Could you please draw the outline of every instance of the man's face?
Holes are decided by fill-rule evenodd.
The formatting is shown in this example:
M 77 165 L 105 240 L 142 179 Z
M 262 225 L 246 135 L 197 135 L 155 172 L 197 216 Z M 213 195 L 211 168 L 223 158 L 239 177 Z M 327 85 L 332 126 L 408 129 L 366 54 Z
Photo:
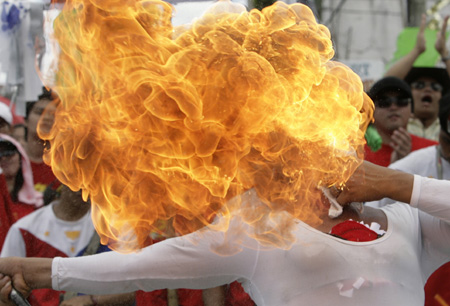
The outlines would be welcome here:
M 413 97 L 414 105 L 414 114 L 416 118 L 421 119 L 432 119 L 437 118 L 439 110 L 439 101 L 442 96 L 442 85 L 438 83 L 435 79 L 428 77 L 422 77 L 417 79 L 411 83 L 411 88 Z
M 2 118 L 0 118 L 0 133 L 6 134 L 9 135 L 11 134 L 11 126 Z
M 7 179 L 15 178 L 21 166 L 21 158 L 19 152 L 13 146 L 14 150 L 9 146 L 3 143 L 0 146 L 0 168 L 2 169 L 3 173 Z
M 32 134 L 36 134 L 37 133 L 37 129 L 38 123 L 44 111 L 47 106 L 51 101 L 46 99 L 42 100 L 40 100 L 36 102 L 31 111 L 27 119 L 27 126 L 28 132 Z
M 374 113 L 375 125 L 378 130 L 387 134 L 393 134 L 391 133 L 401 127 L 405 128 L 411 115 L 411 105 L 412 101 L 408 97 L 401 93 L 393 91 L 389 91 L 377 97 L 374 101 L 375 107 Z
M 24 147 L 26 146 L 26 129 L 24 125 L 20 124 L 13 127 L 11 135 L 14 138 Z

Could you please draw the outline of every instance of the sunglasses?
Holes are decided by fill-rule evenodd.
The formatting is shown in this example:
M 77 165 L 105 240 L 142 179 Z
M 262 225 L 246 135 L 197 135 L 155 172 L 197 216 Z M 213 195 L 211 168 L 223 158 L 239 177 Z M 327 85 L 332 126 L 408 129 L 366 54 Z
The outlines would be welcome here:
M 421 81 L 411 82 L 411 88 L 420 90 L 426 88 L 424 87 L 428 86 L 434 91 L 438 92 L 442 92 L 443 91 L 443 87 L 440 83 L 434 82 L 427 82 Z
M 19 151 L 16 150 L 3 150 L 5 151 L 0 151 L 0 158 L 4 157 L 9 158 L 11 157 Z
M 397 107 L 405 107 L 409 105 L 413 99 L 409 98 L 389 97 L 382 97 L 384 98 L 380 98 L 375 101 L 376 106 L 380 108 L 388 108 L 392 106 L 393 103 L 394 105 L 394 102 Z

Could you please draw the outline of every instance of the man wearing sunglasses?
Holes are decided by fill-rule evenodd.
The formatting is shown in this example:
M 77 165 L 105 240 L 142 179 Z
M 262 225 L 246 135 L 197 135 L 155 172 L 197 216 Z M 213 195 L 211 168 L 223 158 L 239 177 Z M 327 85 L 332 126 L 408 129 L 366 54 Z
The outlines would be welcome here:
M 383 166 L 387 166 L 391 163 L 404 157 L 413 151 L 437 144 L 437 142 L 413 135 L 407 132 L 406 128 L 414 106 L 412 102 L 413 98 L 410 88 L 407 83 L 400 79 L 395 77 L 385 77 L 374 84 L 368 94 L 373 101 L 375 106 L 374 115 L 374 126 L 383 141 L 380 150 L 374 151 L 367 145 L 365 147 L 365 159 L 373 163 Z
M 426 17 L 422 15 L 422 22 L 417 37 L 415 46 L 409 53 L 392 65 L 390 69 L 386 72 L 385 76 L 395 76 L 405 80 L 410 85 L 412 92 L 414 104 L 414 111 L 413 116 L 409 121 L 407 128 L 410 133 L 418 136 L 437 141 L 439 140 L 440 127 L 438 118 L 439 106 L 439 101 L 443 95 L 447 93 L 450 88 L 450 80 L 449 76 L 450 66 L 450 54 L 447 49 L 445 32 L 447 27 L 448 16 L 444 18 L 444 21 L 440 30 L 437 34 L 437 38 L 435 44 L 435 50 L 440 54 L 442 61 L 446 68 L 428 67 L 413 67 L 414 63 L 419 56 L 427 51 L 425 37 L 424 33 L 426 25 Z

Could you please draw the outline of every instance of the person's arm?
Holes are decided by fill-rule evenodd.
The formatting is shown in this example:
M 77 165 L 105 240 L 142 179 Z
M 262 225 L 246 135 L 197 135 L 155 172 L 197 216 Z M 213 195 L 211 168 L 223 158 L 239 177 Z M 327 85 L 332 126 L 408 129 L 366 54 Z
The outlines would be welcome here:
M 448 51 L 446 45 L 446 32 L 449 16 L 445 16 L 442 26 L 439 32 L 438 32 L 436 41 L 435 46 L 436 51 L 440 54 L 441 58 L 446 60 L 442 60 L 446 66 L 447 72 L 450 76 L 450 59 Z
M 8 285 L 0 287 L 0 305 L 10 305 L 9 295 L 12 289 L 11 285 L 24 296 L 28 296 L 30 291 L 33 289 L 42 288 L 51 288 L 52 284 L 51 274 L 52 260 L 51 258 L 31 258 L 10 257 L 6 258 L 0 258 L 0 275 L 6 276 L 2 279 L 6 279 L 12 282 Z
M 450 260 L 450 181 L 422 177 L 415 175 L 415 180 L 414 189 L 410 205 L 419 209 L 419 220 L 418 224 L 421 230 L 422 251 L 422 255 L 421 259 L 424 264 L 423 272 L 425 279 L 435 270 L 443 264 Z
M 53 258 L 52 274 L 53 289 L 72 291 L 88 294 L 112 294 L 130 292 L 140 290 L 147 291 L 182 288 L 193 289 L 203 289 L 219 286 L 230 283 L 240 278 L 251 279 L 255 268 L 258 249 L 258 245 L 255 241 L 251 248 L 245 248 L 233 255 L 223 256 L 212 251 L 211 246 L 220 244 L 230 238 L 223 233 L 209 230 L 184 236 L 168 239 L 145 248 L 136 253 L 124 254 L 113 252 L 108 252 L 96 255 L 73 258 Z M 256 240 L 250 239 L 249 243 Z M 236 238 L 231 241 L 240 240 Z
M 12 276 L 14 286 L 21 292 L 25 293 L 34 288 L 52 288 L 56 290 L 64 290 L 89 294 L 112 294 L 132 292 L 139 290 L 150 291 L 167 288 L 172 289 L 176 288 L 203 289 L 224 285 L 241 278 L 251 279 L 256 268 L 259 245 L 256 240 L 244 235 L 235 239 L 219 231 L 205 230 L 185 236 L 169 239 L 150 246 L 136 253 L 124 254 L 109 252 L 94 255 L 71 258 L 38 259 L 32 258 L 0 258 L 0 273 Z M 232 255 L 223 256 L 212 251 L 211 246 L 218 246 L 229 239 L 248 246 Z M 237 222 L 236 226 L 242 226 L 242 222 Z
M 341 193 L 336 198 L 339 204 L 344 205 L 353 202 L 363 202 L 380 200 L 385 197 L 387 197 L 399 202 L 410 203 L 414 182 L 414 175 L 380 166 L 364 161 L 357 169 L 345 184 L 345 185 Z
M 357 202 L 376 201 L 386 197 L 396 201 L 406 203 L 430 215 L 438 218 L 450 224 L 450 181 L 428 178 L 376 165 L 366 161 L 363 162 L 346 182 L 342 190 L 336 197 L 339 204 L 344 205 L 353 202 Z
M 394 76 L 399 78 L 404 79 L 413 66 L 413 65 L 416 60 L 422 53 L 426 51 L 426 44 L 425 37 L 424 33 L 426 25 L 426 16 L 424 13 L 422 16 L 421 23 L 414 48 L 406 55 L 393 64 L 383 76 Z
M 450 224 L 450 181 L 446 180 L 438 180 L 436 179 L 423 177 L 415 175 L 414 186 L 414 190 L 411 198 L 410 205 L 419 209 L 419 210 L 437 218 L 449 224 Z

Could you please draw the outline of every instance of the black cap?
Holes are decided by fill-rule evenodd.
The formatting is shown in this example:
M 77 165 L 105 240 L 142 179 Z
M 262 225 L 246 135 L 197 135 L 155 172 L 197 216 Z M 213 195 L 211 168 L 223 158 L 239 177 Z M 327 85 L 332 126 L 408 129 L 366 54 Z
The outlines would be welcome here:
M 378 97 L 383 95 L 386 91 L 398 91 L 404 96 L 412 99 L 412 93 L 410 88 L 408 84 L 404 81 L 397 77 L 389 76 L 390 77 L 385 77 L 381 79 L 374 83 L 368 93 L 369 97 L 373 100 L 377 99 Z
M 415 81 L 419 78 L 424 77 L 429 77 L 434 79 L 443 86 L 443 90 L 442 94 L 445 95 L 449 91 L 450 87 L 450 78 L 446 69 L 442 68 L 434 67 L 413 67 L 409 72 L 405 78 L 405 81 L 409 84 Z
M 439 119 L 441 128 L 446 134 L 450 136 L 450 94 L 447 94 L 440 99 L 439 104 Z

